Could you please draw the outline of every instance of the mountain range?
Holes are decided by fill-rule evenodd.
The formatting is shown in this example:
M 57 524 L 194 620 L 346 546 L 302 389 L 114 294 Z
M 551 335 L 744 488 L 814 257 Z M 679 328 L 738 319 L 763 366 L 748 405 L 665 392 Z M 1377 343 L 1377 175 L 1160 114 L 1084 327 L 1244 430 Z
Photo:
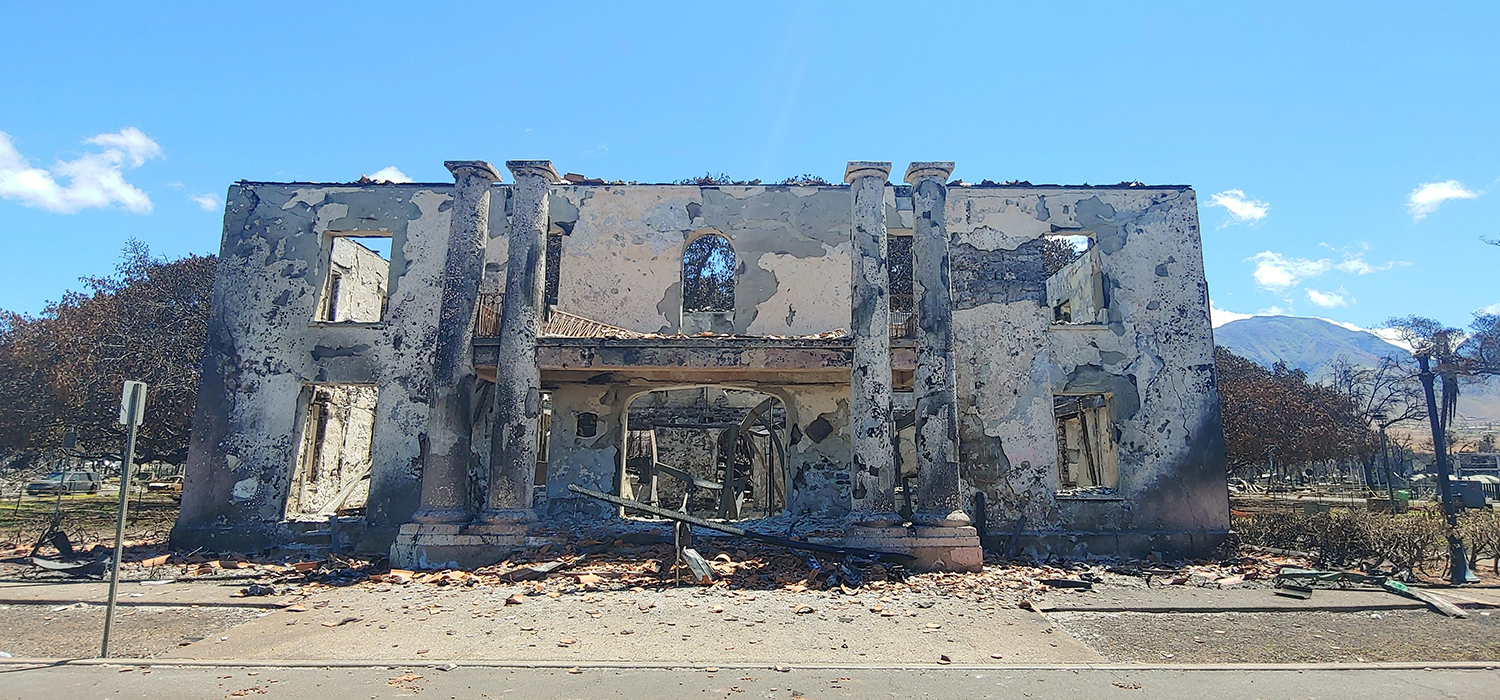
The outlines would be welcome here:
M 1408 351 L 1368 331 L 1351 329 L 1320 318 L 1281 316 L 1254 316 L 1227 323 L 1213 330 L 1216 344 L 1266 367 L 1279 361 L 1307 373 L 1310 381 L 1319 382 L 1328 378 L 1334 360 L 1342 355 L 1357 365 L 1372 366 L 1385 356 L 1409 357 Z M 1456 427 L 1475 426 L 1500 422 L 1500 382 L 1492 381 L 1484 384 L 1464 385 L 1461 389 Z

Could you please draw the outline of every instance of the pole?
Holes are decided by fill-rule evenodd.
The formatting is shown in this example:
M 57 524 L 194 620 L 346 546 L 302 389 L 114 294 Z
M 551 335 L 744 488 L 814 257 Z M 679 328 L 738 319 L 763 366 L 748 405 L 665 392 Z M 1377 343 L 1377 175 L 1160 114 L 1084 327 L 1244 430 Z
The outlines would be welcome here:
M 129 491 L 131 471 L 137 435 L 139 410 L 145 399 L 145 384 L 135 383 L 130 386 L 129 397 L 124 414 L 127 419 L 127 442 L 121 465 L 121 478 L 117 524 L 108 595 L 106 615 L 100 654 L 100 658 L 108 658 L 110 638 L 116 603 L 120 564 L 123 550 L 123 535 L 129 499 Z
M 1446 452 L 1446 437 L 1441 427 L 1434 387 L 1434 375 L 1429 366 L 1430 358 L 1425 355 L 1418 355 L 1419 377 L 1424 389 L 1428 416 L 1433 438 L 1436 464 L 1438 471 L 1438 490 L 1447 525 L 1447 534 L 1450 556 L 1450 584 L 1474 583 L 1479 580 L 1468 570 L 1466 553 L 1462 539 L 1457 534 L 1457 510 L 1449 480 L 1449 467 Z
M 1382 460 L 1384 467 L 1384 474 L 1388 492 L 1388 496 L 1392 509 L 1393 514 L 1396 512 L 1393 481 L 1389 455 L 1386 431 L 1388 424 L 1382 423 L 1380 430 L 1382 449 Z

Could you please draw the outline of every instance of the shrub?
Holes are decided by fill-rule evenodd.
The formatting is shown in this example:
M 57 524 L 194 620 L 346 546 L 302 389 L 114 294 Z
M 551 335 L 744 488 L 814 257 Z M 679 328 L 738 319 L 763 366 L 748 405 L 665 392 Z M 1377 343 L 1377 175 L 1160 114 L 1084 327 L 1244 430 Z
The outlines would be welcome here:
M 1491 571 L 1500 575 L 1500 512 L 1493 510 L 1466 510 L 1460 515 L 1459 532 L 1467 542 L 1469 547 L 1470 569 L 1475 568 L 1480 560 L 1488 558 L 1495 559 Z
M 1415 511 L 1395 516 L 1359 510 L 1337 509 L 1331 511 L 1309 514 L 1297 512 L 1271 512 L 1233 517 L 1232 526 L 1243 543 L 1273 548 L 1308 551 L 1322 567 L 1346 567 L 1361 564 L 1379 566 L 1386 562 L 1397 571 L 1412 569 L 1443 553 L 1445 525 L 1439 512 Z M 1500 551 L 1500 520 L 1491 515 L 1490 521 L 1471 517 L 1473 534 L 1465 535 L 1474 541 L 1476 550 L 1480 549 L 1479 541 L 1486 542 L 1484 552 Z
M 1390 563 L 1396 571 L 1413 570 L 1428 560 L 1442 555 L 1446 538 L 1446 525 L 1441 514 L 1436 511 L 1411 511 L 1397 516 L 1370 514 L 1371 536 L 1370 540 L 1377 556 Z

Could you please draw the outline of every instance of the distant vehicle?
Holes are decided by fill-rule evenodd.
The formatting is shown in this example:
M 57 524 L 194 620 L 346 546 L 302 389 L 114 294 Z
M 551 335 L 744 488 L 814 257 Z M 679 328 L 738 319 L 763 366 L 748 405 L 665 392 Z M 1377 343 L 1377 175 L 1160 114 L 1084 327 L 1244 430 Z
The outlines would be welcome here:
M 179 494 L 182 492 L 183 484 L 183 476 L 177 475 L 164 477 L 160 480 L 149 482 L 146 489 L 151 492 L 169 492 Z
M 43 478 L 27 482 L 26 491 L 27 495 L 54 494 L 97 493 L 100 489 L 102 480 L 98 472 L 75 470 L 54 472 Z

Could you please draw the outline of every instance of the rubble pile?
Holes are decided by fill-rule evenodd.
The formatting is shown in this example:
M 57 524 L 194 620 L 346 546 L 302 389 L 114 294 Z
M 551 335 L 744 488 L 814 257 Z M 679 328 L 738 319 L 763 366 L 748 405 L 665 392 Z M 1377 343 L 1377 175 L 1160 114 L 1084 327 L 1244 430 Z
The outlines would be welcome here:
M 159 582 L 197 580 L 245 583 L 240 595 L 259 596 L 350 586 L 488 586 L 521 588 L 517 596 L 546 596 L 701 585 L 730 590 L 834 591 L 852 595 L 858 590 L 883 595 L 917 594 L 993 600 L 1003 605 L 1024 606 L 1033 595 L 1055 589 L 1087 589 L 1109 577 L 1140 579 L 1147 586 L 1175 585 L 1225 587 L 1273 579 L 1282 566 L 1305 567 L 1311 564 L 1305 557 L 1247 550 L 1240 556 L 1220 560 L 1170 564 L 1155 560 L 1035 563 L 991 559 L 980 572 L 910 573 L 899 565 L 798 552 L 754 542 L 739 542 L 720 547 L 712 540 L 700 540 L 701 558 L 696 550 L 684 550 L 706 563 L 712 574 L 702 579 L 688 571 L 687 561 L 675 566 L 676 552 L 671 544 L 633 544 L 617 541 L 586 541 L 564 546 L 548 545 L 475 570 L 414 571 L 390 567 L 384 557 L 360 557 L 331 554 L 319 559 L 299 559 L 297 553 L 284 551 L 275 556 L 219 555 L 209 552 L 169 553 L 162 541 L 131 541 L 122 572 L 124 580 Z M 78 549 L 79 556 L 107 555 L 107 548 L 99 542 Z M 9 562 L 20 563 L 27 551 L 21 548 L 11 550 Z

